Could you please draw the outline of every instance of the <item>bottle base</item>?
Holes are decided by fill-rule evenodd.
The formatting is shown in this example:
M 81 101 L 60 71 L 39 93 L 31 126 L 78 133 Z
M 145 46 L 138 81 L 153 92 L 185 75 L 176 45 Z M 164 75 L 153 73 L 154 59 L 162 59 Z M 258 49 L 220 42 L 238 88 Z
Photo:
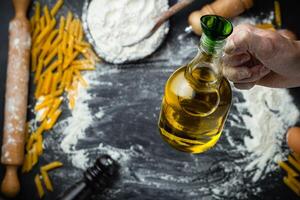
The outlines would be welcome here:
M 214 136 L 211 140 L 207 142 L 203 142 L 199 140 L 193 140 L 180 137 L 168 132 L 164 129 L 160 127 L 159 128 L 160 134 L 164 141 L 174 148 L 180 151 L 190 153 L 196 154 L 198 153 L 202 153 L 208 150 L 214 146 L 217 142 L 218 141 L 221 134 L 221 132 Z

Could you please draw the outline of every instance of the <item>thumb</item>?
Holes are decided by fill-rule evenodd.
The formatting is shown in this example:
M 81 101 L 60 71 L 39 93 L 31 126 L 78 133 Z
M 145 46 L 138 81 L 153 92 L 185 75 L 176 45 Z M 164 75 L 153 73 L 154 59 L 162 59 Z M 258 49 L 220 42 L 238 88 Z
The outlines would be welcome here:
M 249 52 L 256 57 L 262 61 L 268 58 L 274 54 L 274 51 L 273 42 L 270 38 L 269 36 L 268 38 L 266 33 L 262 37 L 261 34 L 256 34 L 262 31 L 254 27 L 249 25 L 242 25 L 237 27 L 233 34 L 229 37 L 224 49 L 225 53 L 230 54 L 228 55 L 239 54 Z

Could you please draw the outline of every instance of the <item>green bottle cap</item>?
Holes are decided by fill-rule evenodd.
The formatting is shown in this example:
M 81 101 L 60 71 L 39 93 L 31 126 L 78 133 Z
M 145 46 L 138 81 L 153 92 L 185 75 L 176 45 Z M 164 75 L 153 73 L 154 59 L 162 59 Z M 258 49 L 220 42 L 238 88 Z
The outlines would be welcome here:
M 229 21 L 223 17 L 215 15 L 205 15 L 201 17 L 200 22 L 201 20 L 201 25 L 203 32 L 210 40 L 217 41 L 226 39 L 232 32 L 233 31 L 233 27 L 230 21 Z

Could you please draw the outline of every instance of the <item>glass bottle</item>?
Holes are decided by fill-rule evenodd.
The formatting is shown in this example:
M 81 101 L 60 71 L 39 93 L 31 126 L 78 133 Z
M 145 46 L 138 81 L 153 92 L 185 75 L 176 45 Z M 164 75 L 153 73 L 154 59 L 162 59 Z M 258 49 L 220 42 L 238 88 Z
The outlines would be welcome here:
M 230 85 L 227 79 L 222 76 L 222 66 L 220 60 L 222 53 L 222 49 L 225 43 L 225 39 L 231 34 L 233 29 L 232 25 L 229 21 L 222 17 L 214 15 L 206 15 L 201 18 L 201 25 L 203 32 L 200 42 L 198 53 L 192 61 L 176 70 L 169 78 L 165 87 L 165 92 L 162 103 L 158 126 L 163 139 L 173 147 L 178 150 L 193 153 L 200 153 L 206 151 L 216 144 L 220 136 L 231 105 L 232 93 Z

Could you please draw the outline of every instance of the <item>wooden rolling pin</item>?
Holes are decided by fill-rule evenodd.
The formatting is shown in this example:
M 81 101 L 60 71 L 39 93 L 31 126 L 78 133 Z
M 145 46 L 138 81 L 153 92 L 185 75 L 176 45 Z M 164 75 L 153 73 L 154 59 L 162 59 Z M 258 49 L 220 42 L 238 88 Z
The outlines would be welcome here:
M 23 164 L 24 155 L 25 131 L 27 107 L 29 73 L 29 60 L 31 43 L 30 30 L 30 24 L 26 16 L 28 5 L 29 7 L 30 0 L 13 0 L 13 3 L 15 11 L 15 17 L 9 22 L 9 44 L 8 61 L 5 98 L 4 119 L 4 126 L 2 150 L 1 161 L 4 166 L 5 164 L 6 170 L 5 175 L 1 185 L 1 190 L 4 195 L 8 197 L 13 197 L 17 195 L 20 189 L 20 185 L 17 173 L 18 167 Z
M 217 0 L 213 2 L 213 3 L 205 5 L 201 10 L 192 12 L 189 16 L 188 21 L 188 22 L 192 29 L 194 33 L 198 34 L 196 35 L 201 35 L 202 32 L 200 24 L 200 19 L 203 15 L 212 14 L 218 15 L 222 16 L 226 18 L 231 18 L 237 16 L 253 6 L 253 0 Z

